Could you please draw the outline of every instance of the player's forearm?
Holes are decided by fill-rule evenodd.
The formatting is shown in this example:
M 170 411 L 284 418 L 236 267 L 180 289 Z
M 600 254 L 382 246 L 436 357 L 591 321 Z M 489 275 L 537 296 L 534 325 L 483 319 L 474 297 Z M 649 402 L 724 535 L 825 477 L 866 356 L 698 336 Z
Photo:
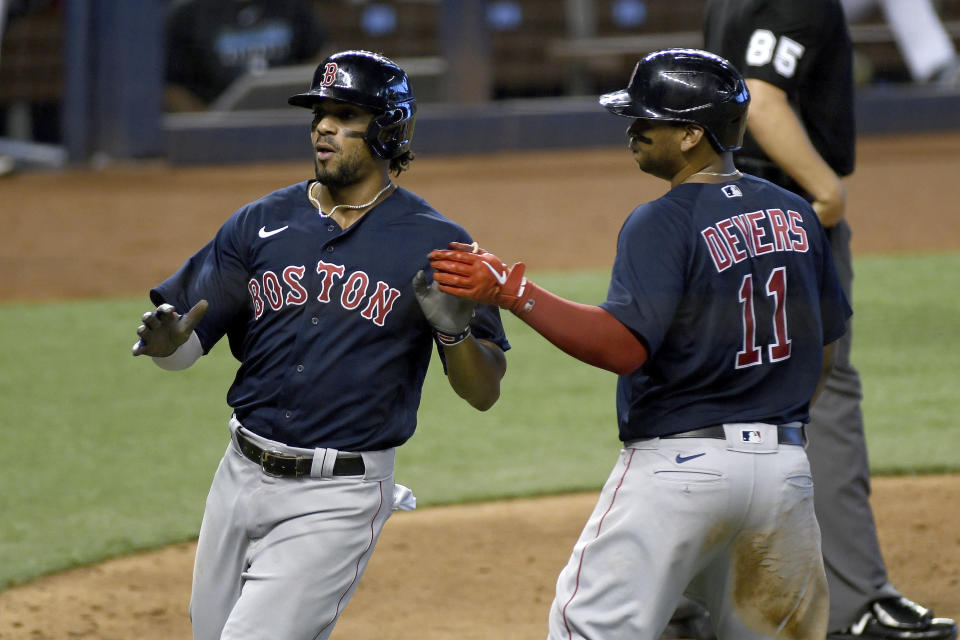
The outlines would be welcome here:
M 484 412 L 495 404 L 500 394 L 500 381 L 506 372 L 506 360 L 502 351 L 498 346 L 491 342 L 471 337 L 451 347 L 444 347 L 448 382 L 457 394 L 475 408 Z
M 841 180 L 819 154 L 810 140 L 802 123 L 792 109 L 783 90 L 765 82 L 751 79 L 747 81 L 752 103 L 748 115 L 748 126 L 752 135 L 768 157 L 814 198 L 813 207 L 825 227 L 833 226 L 843 218 L 845 205 L 845 193 Z
M 522 298 L 535 302 L 529 311 L 523 311 L 524 305 L 519 306 L 516 315 L 564 352 L 588 364 L 622 375 L 629 375 L 645 362 L 648 354 L 642 342 L 624 325 L 601 307 L 573 302 L 555 295 L 528 280 L 526 284 L 530 291 Z

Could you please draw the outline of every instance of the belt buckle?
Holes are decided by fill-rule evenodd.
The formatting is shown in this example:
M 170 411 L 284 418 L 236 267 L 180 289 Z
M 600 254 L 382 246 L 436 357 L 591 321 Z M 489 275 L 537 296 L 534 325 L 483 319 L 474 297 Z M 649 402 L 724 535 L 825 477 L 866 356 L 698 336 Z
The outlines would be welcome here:
M 261 453 L 259 463 L 264 474 L 273 477 L 283 477 L 283 475 L 277 471 L 277 461 L 293 459 L 295 457 L 275 450 L 262 450 Z

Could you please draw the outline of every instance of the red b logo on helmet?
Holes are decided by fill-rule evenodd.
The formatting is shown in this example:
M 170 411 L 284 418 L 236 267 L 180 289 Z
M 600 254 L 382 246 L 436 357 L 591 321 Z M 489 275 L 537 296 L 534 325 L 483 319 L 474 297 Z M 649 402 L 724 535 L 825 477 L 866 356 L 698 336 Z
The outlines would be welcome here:
M 332 85 L 334 83 L 338 69 L 338 65 L 334 62 L 330 62 L 325 65 L 324 73 L 321 85 L 325 87 Z

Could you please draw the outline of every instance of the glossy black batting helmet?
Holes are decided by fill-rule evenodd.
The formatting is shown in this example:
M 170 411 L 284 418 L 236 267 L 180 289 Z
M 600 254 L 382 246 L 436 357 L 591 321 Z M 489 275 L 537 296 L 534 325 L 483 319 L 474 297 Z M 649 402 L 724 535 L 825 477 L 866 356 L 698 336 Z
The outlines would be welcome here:
M 599 103 L 613 113 L 627 117 L 697 124 L 704 128 L 712 145 L 719 151 L 733 151 L 740 148 L 747 123 L 747 113 L 750 97 L 744 79 L 731 63 L 715 54 L 695 49 L 672 49 L 650 53 L 636 64 L 626 89 L 602 95 Z
M 332 54 L 320 63 L 315 71 L 310 89 L 306 92 L 288 98 L 289 104 L 312 109 L 320 99 L 327 98 L 368 108 L 377 112 L 364 135 L 365 140 L 376 155 L 385 159 L 394 159 L 409 150 L 414 130 L 416 103 L 407 75 L 396 63 L 377 53 L 359 50 L 350 50 Z

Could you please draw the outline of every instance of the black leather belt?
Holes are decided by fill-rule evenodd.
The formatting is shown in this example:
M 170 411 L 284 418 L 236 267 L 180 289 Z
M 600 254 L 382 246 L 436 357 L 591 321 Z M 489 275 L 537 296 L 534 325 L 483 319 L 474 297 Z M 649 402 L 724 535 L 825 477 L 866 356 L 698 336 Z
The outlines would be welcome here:
M 700 438 L 727 439 L 723 425 L 714 425 L 706 427 L 679 433 L 662 436 L 659 438 Z M 805 429 L 803 426 L 793 426 L 777 425 L 778 443 L 785 444 L 804 446 L 806 442 Z
M 314 459 L 313 456 L 297 456 L 268 450 L 261 447 L 238 430 L 235 435 L 241 452 L 245 457 L 259 465 L 265 474 L 278 477 L 310 477 Z M 333 476 L 356 476 L 365 474 L 365 466 L 361 454 L 338 452 L 332 471 Z

